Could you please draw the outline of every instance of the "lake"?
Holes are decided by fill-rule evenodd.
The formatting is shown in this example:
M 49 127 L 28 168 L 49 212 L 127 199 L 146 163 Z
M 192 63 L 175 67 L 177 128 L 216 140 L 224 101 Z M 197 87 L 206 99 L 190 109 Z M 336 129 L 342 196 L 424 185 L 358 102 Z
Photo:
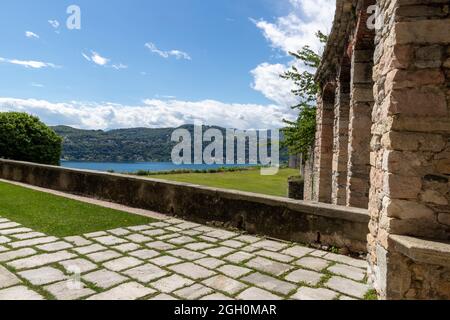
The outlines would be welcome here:
M 251 165 L 208 165 L 204 164 L 200 165 L 184 165 L 176 165 L 170 162 L 149 162 L 127 163 L 101 162 L 83 162 L 65 161 L 61 161 L 61 167 L 80 169 L 99 171 L 104 171 L 104 172 L 112 170 L 119 173 L 134 173 L 140 170 L 150 171 L 153 172 L 170 171 L 183 169 L 196 170 L 213 169 L 223 167 L 247 167 Z

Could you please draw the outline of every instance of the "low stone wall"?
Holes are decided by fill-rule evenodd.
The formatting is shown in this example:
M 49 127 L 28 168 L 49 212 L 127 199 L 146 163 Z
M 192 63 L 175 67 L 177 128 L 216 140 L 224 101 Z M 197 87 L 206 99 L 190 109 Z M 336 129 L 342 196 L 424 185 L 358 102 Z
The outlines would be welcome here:
M 390 269 L 380 274 L 386 274 L 386 278 L 380 277 L 384 283 L 383 287 L 384 295 L 390 299 L 407 299 L 430 300 L 428 299 L 446 300 L 450 299 L 450 243 L 427 240 L 405 236 L 391 235 L 389 238 L 389 252 L 380 256 L 385 256 L 389 259 Z
M 324 245 L 332 245 L 340 248 L 345 247 L 354 252 L 365 252 L 369 218 L 367 210 L 280 198 L 235 191 L 231 191 L 182 183 L 115 174 L 79 170 L 0 159 L 0 178 L 4 179 L 113 202 L 133 207 L 151 210 L 200 223 L 208 223 L 241 229 L 254 234 L 260 234 L 280 239 L 305 243 L 319 242 Z

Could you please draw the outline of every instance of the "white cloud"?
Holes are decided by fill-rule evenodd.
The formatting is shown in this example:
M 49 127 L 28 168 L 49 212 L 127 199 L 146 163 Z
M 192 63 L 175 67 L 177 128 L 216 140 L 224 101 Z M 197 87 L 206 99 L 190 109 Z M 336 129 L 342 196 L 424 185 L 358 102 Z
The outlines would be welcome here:
M 25 34 L 26 37 L 29 38 L 33 38 L 38 39 L 40 38 L 39 35 L 38 35 L 35 33 L 30 31 L 26 31 Z
M 55 20 L 48 20 L 48 22 L 54 29 L 58 29 L 60 25 L 59 21 Z
M 123 69 L 127 69 L 128 67 L 128 66 L 121 63 L 117 64 L 113 64 L 111 67 L 114 69 L 118 70 Z
M 280 75 L 287 71 L 288 67 L 282 64 L 275 64 L 263 63 L 251 71 L 254 78 L 254 83 L 252 84 L 252 88 L 262 93 L 267 98 L 282 106 L 288 107 L 297 104 L 298 100 L 292 93 L 294 86 L 292 82 L 280 77 Z
M 98 53 L 94 51 L 91 51 L 90 55 L 87 54 L 83 52 L 81 53 L 84 58 L 88 61 L 103 67 L 110 67 L 116 70 L 126 69 L 129 67 L 126 65 L 121 63 L 109 65 L 110 59 L 102 56 Z
M 27 68 L 37 69 L 46 68 L 60 68 L 60 66 L 58 66 L 52 63 L 43 62 L 39 61 L 27 60 L 9 59 L 0 57 L 0 62 L 6 63 L 23 66 Z
M 82 56 L 88 61 L 91 62 L 92 60 L 91 59 L 87 54 L 83 53 L 82 52 Z
M 174 49 L 176 50 L 165 51 L 158 49 L 154 43 L 149 42 L 145 44 L 145 48 L 146 47 L 153 53 L 157 54 L 162 57 L 165 58 L 174 57 L 177 59 L 179 59 L 192 60 L 189 54 L 185 52 L 178 50 Z
M 31 86 L 39 88 L 43 88 L 44 86 L 44 85 L 37 83 L 33 82 L 32 84 L 31 82 Z
M 28 99 L 0 98 L 0 111 L 12 111 L 27 112 L 38 116 L 46 123 L 52 125 L 62 124 L 87 129 L 106 129 L 140 127 L 177 127 L 184 124 L 202 123 L 210 125 L 218 125 L 224 127 L 246 129 L 253 129 L 274 128 L 283 126 L 282 120 L 289 111 L 284 108 L 274 105 L 240 104 L 228 104 L 213 100 L 193 101 L 146 99 L 141 105 L 135 106 L 107 103 L 79 102 L 75 101 L 64 103 L 54 103 L 44 100 Z
M 286 16 L 278 17 L 275 22 L 269 22 L 265 20 L 252 20 L 258 28 L 262 30 L 264 37 L 268 40 L 272 47 L 284 51 L 287 55 L 289 51 L 296 51 L 302 48 L 303 46 L 308 45 L 314 50 L 320 50 L 322 46 L 315 35 L 319 30 L 325 33 L 330 32 L 335 10 L 335 0 L 290 0 L 292 7 L 292 12 Z
M 92 51 L 91 60 L 96 64 L 102 66 L 104 66 L 109 63 L 110 59 L 101 56 L 101 55 L 94 51 Z
M 280 52 L 285 56 L 289 56 L 289 52 L 294 52 L 307 45 L 317 52 L 321 51 L 323 46 L 317 38 L 316 34 L 319 30 L 326 34 L 330 32 L 335 10 L 335 0 L 289 0 L 290 5 L 292 10 L 288 15 L 276 18 L 275 21 L 271 22 L 261 19 L 259 20 L 251 19 L 262 32 L 272 48 Z M 269 99 L 281 105 L 295 105 L 298 101 L 291 92 L 293 86 L 291 82 L 280 78 L 279 75 L 283 73 L 294 64 L 301 70 L 303 67 L 298 65 L 293 58 L 288 64 L 271 64 L 266 62 L 261 64 L 251 71 L 254 78 L 252 88 L 260 92 Z

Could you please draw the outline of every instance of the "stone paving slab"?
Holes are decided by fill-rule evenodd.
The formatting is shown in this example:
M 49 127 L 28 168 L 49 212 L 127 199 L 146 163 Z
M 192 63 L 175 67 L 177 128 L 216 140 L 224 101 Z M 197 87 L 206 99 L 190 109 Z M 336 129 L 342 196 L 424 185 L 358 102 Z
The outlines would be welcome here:
M 42 299 L 75 300 L 79 299 L 102 300 L 130 300 L 134 299 L 157 300 L 179 299 L 184 300 L 268 300 L 291 299 L 301 300 L 362 299 L 371 288 L 366 282 L 366 261 L 294 244 L 200 225 L 176 219 L 167 219 L 145 225 L 127 227 L 59 238 L 41 233 L 4 218 L 0 218 L 0 300 L 11 299 Z
M 15 286 L 17 287 L 12 287 L 5 289 L 0 290 L 0 300 L 44 300 L 44 297 L 43 297 L 36 292 L 24 286 Z
M 140 284 L 135 282 L 133 283 L 128 283 L 120 285 L 119 286 L 104 292 L 91 296 L 86 300 L 134 300 L 151 294 L 156 292 L 155 290 L 151 289 Z
M 5 268 L 1 266 L 0 267 L 0 288 L 4 288 L 12 286 L 20 283 L 21 282 L 13 273 L 9 271 Z
M 259 273 L 254 273 L 241 279 L 243 281 L 250 283 L 255 286 L 257 286 L 276 293 L 283 295 L 287 295 L 292 291 L 296 289 L 296 285 L 270 276 Z
M 19 275 L 23 278 L 27 279 L 31 284 L 36 285 L 42 285 L 51 283 L 63 280 L 67 278 L 64 273 L 57 269 L 49 267 L 41 267 L 43 268 L 29 270 L 27 271 L 19 272 Z
M 67 281 L 63 281 L 61 282 L 55 283 L 51 285 L 44 287 L 44 289 L 51 293 L 53 296 L 59 300 L 76 300 L 88 296 L 95 294 L 95 291 L 86 287 L 83 283 L 79 287 L 75 286 L 69 287 L 68 288 Z

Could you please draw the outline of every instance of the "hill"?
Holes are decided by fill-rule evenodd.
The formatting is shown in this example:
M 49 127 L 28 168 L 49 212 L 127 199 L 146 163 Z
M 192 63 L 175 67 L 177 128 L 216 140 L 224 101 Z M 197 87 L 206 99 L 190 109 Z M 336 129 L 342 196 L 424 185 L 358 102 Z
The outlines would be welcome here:
M 171 162 L 171 149 L 177 144 L 171 141 L 171 136 L 175 128 L 143 128 L 121 129 L 108 131 L 96 130 L 83 130 L 65 126 L 56 126 L 51 128 L 63 138 L 63 148 L 62 159 L 69 161 L 115 162 Z M 186 125 L 181 127 L 188 130 L 193 135 L 194 125 Z M 214 128 L 219 129 L 225 135 L 226 129 L 218 127 L 205 127 L 204 131 L 209 128 Z M 286 153 L 284 150 L 282 159 L 286 161 Z

